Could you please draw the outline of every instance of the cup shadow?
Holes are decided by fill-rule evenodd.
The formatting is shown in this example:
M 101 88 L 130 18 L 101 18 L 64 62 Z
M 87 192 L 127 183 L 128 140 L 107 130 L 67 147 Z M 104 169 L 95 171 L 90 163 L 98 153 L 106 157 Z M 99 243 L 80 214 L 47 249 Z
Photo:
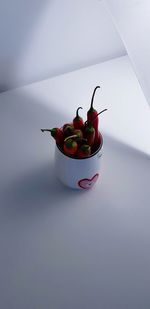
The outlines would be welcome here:
M 2 192 L 3 209 L 5 213 L 17 216 L 31 215 L 35 213 L 35 212 L 44 211 L 51 208 L 51 210 L 57 207 L 61 207 L 63 200 L 63 206 L 65 203 L 71 205 L 72 199 L 78 199 L 78 196 L 85 193 L 85 191 L 71 189 L 60 183 L 60 181 L 56 178 L 55 173 L 54 167 L 52 163 L 48 163 L 38 169 L 29 173 L 16 181 L 10 186 L 9 186 Z
M 43 133 L 39 130 L 43 127 L 51 128 L 60 125 L 69 120 L 69 116 L 65 110 L 64 113 L 55 111 L 55 104 L 51 101 L 49 105 L 39 101 L 28 94 L 17 91 L 15 91 L 1 95 L 0 114 L 1 155 L 0 166 L 0 197 L 1 201 L 0 211 L 4 212 L 6 216 L 10 214 L 17 216 L 29 215 L 44 209 L 61 206 L 63 199 L 67 203 L 81 194 L 86 193 L 79 190 L 73 190 L 66 187 L 59 182 L 55 177 L 54 164 L 54 149 L 55 143 L 49 134 Z

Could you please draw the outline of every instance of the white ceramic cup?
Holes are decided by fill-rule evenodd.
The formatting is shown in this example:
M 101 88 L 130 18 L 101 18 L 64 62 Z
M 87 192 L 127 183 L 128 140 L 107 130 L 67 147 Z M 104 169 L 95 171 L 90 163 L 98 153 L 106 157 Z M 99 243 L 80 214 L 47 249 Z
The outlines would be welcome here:
M 100 166 L 101 162 L 103 140 L 101 135 L 101 143 L 99 149 L 89 157 L 85 158 L 72 158 L 64 154 L 61 150 L 57 144 L 56 143 L 55 152 L 55 169 L 57 178 L 64 184 L 69 187 L 82 190 L 89 189 L 94 185 L 99 177 Z

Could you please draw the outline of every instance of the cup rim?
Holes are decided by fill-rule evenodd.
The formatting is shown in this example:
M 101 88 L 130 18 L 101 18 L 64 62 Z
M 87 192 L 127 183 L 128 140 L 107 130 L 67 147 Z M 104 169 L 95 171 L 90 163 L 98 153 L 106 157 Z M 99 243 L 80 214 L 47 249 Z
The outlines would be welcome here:
M 57 143 L 56 144 L 57 149 L 66 157 L 67 157 L 73 160 L 84 160 L 89 159 L 94 156 L 102 149 L 103 143 L 103 138 L 101 133 L 99 132 L 100 133 L 101 141 L 99 148 L 91 155 L 89 157 L 81 158 L 74 158 L 65 154 Z

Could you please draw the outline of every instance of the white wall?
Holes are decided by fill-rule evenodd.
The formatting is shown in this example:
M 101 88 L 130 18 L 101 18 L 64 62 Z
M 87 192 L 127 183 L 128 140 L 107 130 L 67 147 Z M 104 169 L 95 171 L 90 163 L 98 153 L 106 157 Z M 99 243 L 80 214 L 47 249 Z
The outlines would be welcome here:
M 150 0 L 122 0 L 120 3 L 120 0 L 104 0 L 104 3 L 106 3 L 110 11 L 114 21 L 123 41 L 137 76 L 143 91 L 147 100 L 150 105 Z
M 0 0 L 0 91 L 29 83 L 69 71 L 92 64 L 111 58 L 125 54 L 125 50 L 123 45 L 107 11 L 102 3 L 97 0 L 12 0 Z

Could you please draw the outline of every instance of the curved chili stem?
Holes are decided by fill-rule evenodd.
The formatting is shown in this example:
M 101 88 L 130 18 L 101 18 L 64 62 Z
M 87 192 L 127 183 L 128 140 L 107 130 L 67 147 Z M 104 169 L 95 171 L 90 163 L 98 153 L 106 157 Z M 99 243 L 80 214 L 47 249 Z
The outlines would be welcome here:
M 100 86 L 96 86 L 93 92 L 93 93 L 91 101 L 91 109 L 93 109 L 93 104 L 95 93 L 98 88 L 100 88 Z
M 42 132 L 46 132 L 45 131 L 49 132 L 53 131 L 50 129 L 41 129 Z
M 76 135 L 71 135 L 73 136 L 68 136 L 68 137 L 64 139 L 64 143 L 65 142 L 70 138 L 74 138 L 79 136 Z M 87 139 L 85 138 L 80 138 L 80 140 L 82 140 L 86 142 L 87 142 Z
M 88 123 L 93 123 L 93 122 L 97 117 L 99 115 L 104 112 L 108 110 L 109 109 L 105 109 L 103 110 L 96 115 L 93 120 L 89 121 L 87 120 L 85 123 L 86 126 Z
M 97 117 L 97 116 L 106 111 L 108 110 L 106 109 L 103 110 L 97 114 L 93 120 L 92 119 L 92 123 Z
M 76 117 L 79 117 L 78 113 L 79 109 L 84 109 L 82 107 L 78 107 L 76 113 Z
M 77 135 L 71 135 L 73 136 L 69 136 L 64 139 L 64 143 L 65 142 L 69 139 L 71 138 L 78 137 Z

